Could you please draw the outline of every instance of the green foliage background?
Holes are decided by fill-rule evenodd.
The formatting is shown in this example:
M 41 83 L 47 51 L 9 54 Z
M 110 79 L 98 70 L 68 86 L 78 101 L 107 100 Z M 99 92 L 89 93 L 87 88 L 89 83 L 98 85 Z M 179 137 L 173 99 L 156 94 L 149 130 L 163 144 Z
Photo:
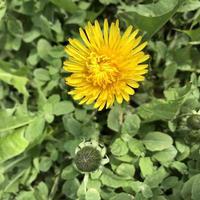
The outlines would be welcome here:
M 49 0 L 0 0 L 0 7 L 0 153 L 0 200 L 62 200 L 66 199 L 111 200 L 200 200 L 200 143 L 199 118 L 192 114 L 200 109 L 199 93 L 200 81 L 200 0 L 161 0 L 157 1 L 151 0 Z M 111 21 L 119 18 L 123 30 L 130 24 L 141 29 L 149 43 L 147 50 L 151 55 L 150 68 L 145 81 L 131 100 L 129 104 L 115 105 L 112 109 L 98 112 L 90 106 L 80 106 L 67 95 L 68 88 L 64 83 L 65 74 L 62 69 L 62 63 L 66 56 L 63 49 L 68 37 L 78 37 L 78 27 L 85 25 L 88 20 L 93 21 L 98 18 L 102 24 L 104 17 Z M 93 139 L 105 145 L 109 162 L 100 171 L 90 174 L 87 186 L 83 180 L 84 174 L 79 173 L 74 167 L 73 162 L 76 147 L 84 139 Z

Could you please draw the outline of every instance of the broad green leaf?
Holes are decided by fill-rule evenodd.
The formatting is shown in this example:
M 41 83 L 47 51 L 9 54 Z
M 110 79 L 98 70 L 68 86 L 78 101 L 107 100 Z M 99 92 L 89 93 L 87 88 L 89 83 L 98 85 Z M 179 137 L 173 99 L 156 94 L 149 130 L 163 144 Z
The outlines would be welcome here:
M 83 109 L 76 108 L 75 111 L 75 113 L 74 113 L 77 120 L 81 121 L 85 121 L 87 118 L 87 111 Z
M 187 168 L 187 167 L 183 162 L 175 161 L 169 166 L 175 169 L 181 173 L 182 174 L 187 174 L 188 173 Z
M 153 163 L 150 158 L 151 157 L 142 157 L 141 159 L 140 157 L 139 163 L 140 169 L 143 177 L 145 177 L 151 175 L 152 175 L 152 174 L 154 170 Z
M 0 3 L 0 22 L 1 20 L 5 14 L 6 10 L 6 0 L 2 0 Z
M 30 31 L 25 33 L 23 37 L 23 40 L 28 43 L 32 42 L 34 40 L 40 36 L 40 34 L 39 30 L 35 29 L 34 29 Z
M 95 199 L 96 200 L 100 200 L 101 198 L 99 193 L 96 189 L 92 188 L 89 188 L 86 193 L 85 198 L 87 200 L 94 200 Z
M 6 161 L 7 160 L 15 156 L 20 154 L 21 153 L 25 150 L 29 143 L 28 142 L 24 137 L 24 128 L 20 128 L 16 130 L 15 130 L 11 133 L 4 136 L 0 137 L 0 162 Z
M 150 132 L 144 137 L 143 142 L 148 150 L 153 151 L 161 151 L 165 149 L 167 149 L 171 146 L 173 142 L 172 138 L 168 135 L 164 133 L 160 132 Z
M 198 29 L 188 30 L 178 30 L 186 34 L 190 37 L 191 41 L 190 39 L 190 44 L 199 45 L 200 43 L 200 28 L 196 28 Z M 199 4 L 200 6 L 200 1 Z
M 179 180 L 178 177 L 174 176 L 169 176 L 171 177 L 167 177 L 162 183 L 162 188 L 163 186 L 164 190 L 169 190 L 167 189 L 173 188 L 177 185 Z
M 35 27 L 39 30 L 41 35 L 42 35 L 49 40 L 53 40 L 53 36 L 51 28 L 52 24 L 51 20 L 50 22 L 48 18 L 41 14 L 39 15 L 34 15 L 32 18 L 33 23 Z
M 117 105 L 115 105 L 110 111 L 108 115 L 107 124 L 109 128 L 117 132 L 118 132 L 120 128 L 120 124 L 119 120 L 121 112 L 120 114 L 120 107 Z
M 98 190 L 96 191 L 101 192 L 101 184 L 100 180 L 96 179 L 96 180 L 89 179 L 87 183 L 87 187 L 88 189 L 92 188 Z
M 72 165 L 69 165 L 65 167 L 62 172 L 61 177 L 62 179 L 66 180 L 70 180 L 75 178 L 78 174 L 78 173 Z
M 192 200 L 199 200 L 200 198 L 200 176 L 199 176 L 195 178 L 192 188 Z
M 154 188 L 158 187 L 159 184 L 162 183 L 163 180 L 168 176 L 168 172 L 166 171 L 164 167 L 160 167 L 159 169 L 154 172 L 151 176 L 146 177 L 145 182 L 147 184 L 152 188 Z
M 172 146 L 167 149 L 165 149 L 154 154 L 153 157 L 154 158 L 159 161 L 159 162 L 164 163 L 171 161 L 176 157 L 177 153 L 177 151 L 175 147 Z
M 35 190 L 35 195 L 37 199 L 46 200 L 48 196 L 49 190 L 48 192 L 48 187 L 44 182 L 40 182 L 37 186 Z
M 143 182 L 135 181 L 134 182 L 130 182 L 129 185 L 133 191 L 137 194 L 140 194 L 141 194 L 141 198 L 138 199 L 137 195 L 136 196 L 136 198 L 134 199 L 142 200 L 146 199 L 144 200 L 151 198 L 153 195 L 152 191 L 150 187 L 150 186 Z
M 75 199 L 77 195 L 76 194 L 78 189 L 80 185 L 79 181 L 76 179 L 71 179 L 73 180 L 69 180 L 65 181 L 65 182 L 62 187 L 62 193 L 66 195 L 65 196 L 69 197 L 67 198 Z
M 33 73 L 36 79 L 42 81 L 46 81 L 50 80 L 50 76 L 48 70 L 42 68 L 39 68 L 35 69 Z
M 64 9 L 64 10 L 73 14 L 78 8 L 75 3 L 71 0 L 51 0 L 51 2 L 60 8 Z
M 45 60 L 46 61 L 48 61 L 49 57 L 48 55 L 50 50 L 51 50 L 51 46 L 49 42 L 48 41 L 44 39 L 40 39 L 37 43 L 37 50 L 39 57 Z
M 115 4 L 120 3 L 120 0 L 98 0 L 103 4 L 107 5 L 111 4 Z
M 135 6 L 122 6 L 123 12 L 119 12 L 119 16 L 123 19 L 129 24 L 134 25 L 132 26 L 136 27 L 145 32 L 148 38 L 152 37 L 176 12 L 179 7 L 180 2 L 178 1 L 180 0 L 171 0 L 169 5 L 169 0 L 159 0 L 157 3 L 147 4 Z
M 65 129 L 70 133 L 76 137 L 81 135 L 82 131 L 82 127 L 81 123 L 77 121 L 77 120 L 72 117 L 70 117 L 67 115 L 66 114 L 63 118 L 63 121 Z
M 122 156 L 128 153 L 128 149 L 127 145 L 122 139 L 118 138 L 112 143 L 111 148 L 111 150 L 112 154 L 118 156 Z
M 15 129 L 26 125 L 32 122 L 34 118 L 30 116 L 26 115 L 22 115 L 24 116 L 8 116 L 4 118 L 1 119 L 0 126 L 0 132 L 7 131 L 12 130 L 10 129 Z
M 25 95 L 26 96 L 28 96 L 29 95 L 27 89 L 26 90 L 26 85 L 28 81 L 28 79 L 26 77 L 15 75 L 3 70 L 4 69 L 0 68 L 0 80 L 4 81 L 5 82 L 10 85 L 11 85 L 17 89 L 18 91 L 19 92 Z
M 176 63 L 171 63 L 169 64 L 165 67 L 165 68 L 163 72 L 163 76 L 164 78 L 169 80 L 173 79 L 176 73 L 178 68 Z
M 133 164 L 124 163 L 120 164 L 117 168 L 116 171 L 117 174 L 124 177 L 131 178 L 134 176 L 135 172 L 135 168 Z
M 72 102 L 68 101 L 63 101 L 59 102 L 53 105 L 53 114 L 55 114 L 57 116 L 70 113 L 75 109 Z
M 111 170 L 107 169 L 104 168 L 103 174 L 102 175 L 100 179 L 103 185 L 105 185 L 109 187 L 115 188 L 122 187 L 126 187 L 128 184 L 127 180 L 126 180 L 121 177 L 114 174 Z
M 149 121 L 165 120 L 169 120 L 173 119 L 176 115 L 179 109 L 181 102 L 177 100 L 173 101 L 167 101 L 155 99 L 149 103 L 141 105 L 138 109 L 138 114 L 146 121 L 151 122 Z
M 181 161 L 182 160 L 183 160 L 189 156 L 190 154 L 190 150 L 189 146 L 186 145 L 184 141 L 178 140 L 176 140 L 175 143 L 177 150 L 180 152 L 177 156 L 177 160 Z
M 125 120 L 123 124 L 122 125 L 122 133 L 124 134 L 128 134 L 133 136 L 136 135 L 138 130 L 139 130 L 140 126 L 140 118 L 135 114 L 128 114 L 125 116 Z
M 34 195 L 34 191 L 23 191 L 19 193 L 16 199 L 17 200 L 27 200 L 25 199 L 33 200 L 37 200 Z
M 195 174 L 197 175 L 192 176 L 189 180 L 185 182 L 182 189 L 181 190 L 181 196 L 184 198 L 182 199 L 187 199 L 198 200 L 200 196 L 199 195 L 199 186 L 200 174 Z
M 65 56 L 65 54 L 64 47 L 62 46 L 53 46 L 50 51 L 49 54 L 51 57 L 56 58 L 60 58 L 64 56 Z
M 111 200 L 132 200 L 133 198 L 133 196 L 129 194 L 125 193 L 120 193 L 118 194 L 117 194 L 113 197 L 109 199 Z
M 200 4 L 199 0 L 183 0 L 183 2 L 180 6 L 178 10 L 178 12 L 186 12 L 195 10 L 199 8 L 200 8 Z
M 52 160 L 50 158 L 46 156 L 42 156 L 40 159 L 39 167 L 40 171 L 45 172 L 47 172 L 50 168 L 52 165 Z
M 116 159 L 123 162 L 132 163 L 134 159 L 134 157 L 132 155 L 126 154 L 122 156 L 115 156 Z
M 72 140 L 67 140 L 64 144 L 64 149 L 72 156 L 76 155 L 75 154 L 75 150 L 77 146 L 78 146 L 81 141 L 80 140 L 76 140 L 74 139 Z
M 25 138 L 31 143 L 39 142 L 40 140 L 44 138 L 44 133 L 43 133 L 45 125 L 45 120 L 43 115 L 35 117 L 32 122 L 30 122 L 25 132 Z
M 74 13 L 73 14 L 67 21 L 67 24 L 79 24 L 77 25 L 82 26 L 84 24 L 86 16 L 87 16 L 85 11 L 81 10 L 78 10 Z
M 10 34 L 9 35 L 8 33 L 7 38 L 5 45 L 5 50 L 10 51 L 12 50 L 17 51 L 20 49 L 22 42 L 21 38 L 20 37 L 16 37 Z
M 23 34 L 23 29 L 22 22 L 20 20 L 13 18 L 15 17 L 10 17 L 7 22 L 8 31 L 15 37 L 17 37 L 21 38 Z
M 145 148 L 142 142 L 143 141 L 138 140 L 134 138 L 131 138 L 128 142 L 128 146 L 131 152 L 137 156 L 143 156 L 145 153 Z

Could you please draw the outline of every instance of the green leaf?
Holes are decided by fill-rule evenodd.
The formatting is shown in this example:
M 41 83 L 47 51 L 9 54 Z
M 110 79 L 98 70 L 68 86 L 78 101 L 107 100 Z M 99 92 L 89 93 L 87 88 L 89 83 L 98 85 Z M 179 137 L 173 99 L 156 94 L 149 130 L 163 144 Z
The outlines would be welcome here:
M 131 138 L 128 142 L 128 146 L 131 152 L 137 156 L 143 156 L 145 152 L 145 148 L 142 142 L 141 141 L 134 138 Z
M 74 113 L 77 120 L 81 121 L 85 121 L 87 118 L 87 111 L 83 109 L 76 108 L 75 111 L 75 113 Z
M 48 157 L 44 156 L 40 158 L 40 160 L 39 167 L 40 171 L 45 172 L 47 172 L 50 168 L 52 164 L 52 160 Z
M 60 8 L 64 9 L 64 10 L 73 14 L 77 9 L 78 11 L 78 8 L 75 3 L 71 0 L 50 0 L 51 2 Z
M 48 70 L 42 68 L 39 68 L 35 69 L 33 73 L 36 79 L 42 81 L 46 81 L 50 80 L 50 76 Z
M 71 199 L 76 199 L 77 194 L 76 196 L 76 194 L 78 189 L 80 185 L 79 181 L 76 179 L 72 179 L 74 180 L 69 180 L 65 181 L 65 183 L 63 185 L 62 189 L 62 193 L 64 194 Z
M 6 10 L 6 2 L 7 1 L 3 0 L 0 2 L 0 22 L 1 20 L 5 14 Z
M 67 115 L 66 114 L 63 118 L 63 121 L 65 129 L 70 133 L 76 137 L 80 135 L 82 132 L 82 127 L 81 123 L 77 121 L 77 120 L 72 117 L 70 117 Z
M 177 161 L 175 161 L 169 166 L 175 169 L 181 173 L 182 174 L 187 174 L 187 172 L 188 174 L 187 167 L 184 163 Z
M 100 179 L 101 179 L 103 185 L 105 185 L 109 187 L 115 188 L 122 187 L 126 187 L 128 184 L 127 180 L 126 180 L 121 177 L 114 174 L 111 170 L 107 169 L 104 168 L 103 174 L 102 175 Z
M 55 114 L 57 116 L 67 114 L 73 112 L 75 108 L 74 107 L 73 103 L 69 101 L 63 101 L 59 102 L 53 105 L 53 114 Z
M 163 180 L 168 176 L 168 172 L 166 171 L 164 167 L 160 167 L 159 169 L 154 172 L 153 173 L 151 176 L 146 177 L 145 182 L 147 184 L 152 188 L 154 188 L 158 187 L 159 184 L 162 183 Z
M 107 124 L 109 128 L 117 132 L 119 131 L 120 126 L 119 117 L 121 113 L 120 112 L 120 107 L 117 105 L 115 105 L 110 111 L 108 115 Z
M 77 146 L 78 146 L 81 141 L 80 140 L 76 140 L 74 139 L 72 140 L 67 140 L 64 144 L 64 149 L 69 153 L 70 153 L 71 156 L 74 156 L 75 154 L 75 150 Z
M 101 3 L 105 5 L 114 4 L 120 3 L 120 0 L 99 0 Z
M 124 163 L 120 164 L 117 168 L 116 171 L 117 174 L 124 177 L 131 178 L 134 176 L 135 172 L 135 168 L 133 164 Z
M 86 16 L 86 12 L 82 10 L 79 10 L 74 13 L 73 14 L 67 21 L 67 24 L 77 24 L 81 26 L 82 24 L 83 26 Z
M 40 139 L 44 138 L 43 132 L 45 125 L 45 120 L 43 115 L 39 116 L 38 116 L 30 123 L 29 124 L 25 132 L 25 138 L 31 143 L 35 143 L 36 141 L 36 143 L 40 141 Z
M 65 56 L 65 54 L 64 47 L 62 46 L 53 46 L 50 51 L 49 54 L 51 57 L 56 58 L 60 58 L 64 56 Z
M 14 132 L 1 137 L 0 138 L 0 162 L 6 161 L 7 160 L 15 156 L 20 154 L 21 153 L 25 150 L 29 143 L 28 142 L 24 137 L 24 128 L 19 128 L 21 129 L 14 130 Z
M 161 132 L 151 132 L 149 133 L 144 137 L 143 142 L 148 150 L 153 151 L 160 151 L 166 149 L 167 149 L 171 146 L 173 142 L 172 138 L 168 135 Z
M 48 197 L 48 188 L 46 184 L 44 182 L 40 182 L 37 186 L 35 190 L 35 194 L 36 198 L 42 200 L 46 200 Z
M 78 174 L 78 173 L 72 165 L 68 165 L 70 166 L 66 166 L 63 170 L 61 176 L 62 179 L 67 180 L 74 179 Z
M 51 45 L 50 44 L 47 40 L 43 39 L 40 39 L 37 43 L 37 50 L 39 57 L 45 60 L 46 61 L 48 61 L 49 57 L 48 55 L 51 49 Z
M 192 188 L 192 199 L 195 200 L 199 200 L 200 198 L 200 176 L 197 176 L 194 181 Z
M 178 10 L 178 12 L 186 12 L 195 10 L 199 8 L 200 8 L 200 4 L 199 0 L 184 0 L 182 4 L 180 6 Z
M 145 32 L 148 38 L 152 37 L 176 12 L 180 5 L 179 0 L 171 0 L 170 5 L 168 0 L 159 0 L 157 3 L 147 4 L 135 6 L 122 6 L 122 7 L 125 11 L 119 13 L 120 17 L 127 21 L 127 23 L 132 25 L 136 27 Z
M 96 189 L 92 188 L 91 188 L 87 190 L 85 197 L 86 200 L 95 200 L 93 199 L 97 200 L 100 200 L 101 198 L 99 193 Z
M 139 192 L 142 192 L 143 195 L 141 196 L 144 197 L 140 200 L 142 200 L 146 197 L 147 198 L 153 197 L 151 196 L 153 195 L 151 189 L 146 183 L 137 181 L 133 181 L 135 182 L 130 182 L 129 185 L 133 191 L 137 194 L 139 194 Z
M 151 157 L 142 157 L 141 159 L 140 157 L 139 163 L 140 169 L 143 177 L 145 177 L 149 175 L 153 175 L 152 174 L 154 170 L 153 163 L 150 158 Z
M 28 79 L 26 77 L 15 75 L 3 70 L 4 69 L 0 68 L 0 80 L 4 81 L 5 82 L 10 85 L 11 85 L 17 89 L 18 91 L 19 92 L 25 95 L 26 96 L 28 96 L 28 92 L 25 86 L 26 86 L 26 85 L 28 81 Z
M 48 18 L 41 14 L 39 15 L 34 15 L 31 20 L 32 20 L 33 23 L 35 27 L 39 30 L 41 35 L 42 35 L 49 40 L 53 40 L 53 36 L 51 28 L 53 24 L 52 23 Z M 43 40 L 42 38 L 41 40 Z M 48 50 L 50 50 L 49 48 Z
M 7 116 L 1 120 L 0 125 L 0 132 L 7 131 L 21 127 L 26 125 L 32 122 L 34 118 L 26 115 L 21 115 L 23 116 Z
M 172 145 L 171 147 L 170 147 L 167 149 L 161 151 L 154 154 L 153 157 L 154 158 L 159 161 L 159 162 L 164 163 L 171 161 L 176 157 L 177 153 L 176 147 L 175 149 Z
M 192 176 L 189 180 L 185 182 L 181 191 L 181 196 L 184 198 L 182 199 L 187 199 L 198 200 L 200 196 L 199 195 L 199 186 L 200 174 L 195 174 L 197 175 Z
M 128 153 L 128 149 L 127 145 L 122 139 L 118 138 L 112 143 L 111 148 L 111 150 L 112 154 L 118 156 L 122 156 Z
M 34 29 L 30 31 L 25 33 L 23 37 L 23 39 L 26 43 L 30 43 L 31 42 L 40 36 L 40 34 L 39 30 L 35 29 Z
M 190 154 L 190 150 L 189 146 L 188 146 L 183 142 L 185 141 L 177 140 L 175 142 L 177 150 L 180 152 L 177 156 L 177 160 L 181 161 L 182 160 L 183 160 L 189 156 Z
M 133 136 L 136 135 L 138 130 L 139 130 L 140 126 L 140 118 L 135 114 L 128 114 L 125 116 L 125 120 L 122 126 L 122 133 L 124 134 L 128 134 Z
M 177 185 L 179 181 L 178 177 L 174 176 L 169 176 L 171 177 L 167 177 L 162 183 L 162 188 L 163 186 L 164 190 L 169 190 L 167 189 L 173 188 Z
M 7 22 L 8 30 L 14 37 L 18 37 L 21 38 L 23 34 L 23 29 L 22 22 L 19 20 L 12 17 L 12 18 L 10 17 Z
M 149 122 L 153 121 L 162 120 L 169 120 L 173 119 L 176 115 L 179 109 L 180 105 L 180 101 L 171 101 L 165 102 L 167 101 L 155 99 L 149 103 L 141 105 L 138 109 L 138 113 L 144 120 Z
M 200 43 L 200 28 L 196 28 L 198 29 L 188 30 L 178 30 L 188 35 L 190 38 L 191 39 L 190 44 L 199 45 Z M 199 3 L 200 5 L 200 2 Z
M 111 198 L 109 199 L 112 200 L 132 200 L 133 198 L 134 197 L 129 194 L 125 193 L 120 193 L 118 194 L 117 194 Z
M 26 199 L 32 200 L 36 200 L 35 196 L 34 195 L 34 191 L 23 191 L 19 193 L 16 199 L 17 200 L 28 200 Z

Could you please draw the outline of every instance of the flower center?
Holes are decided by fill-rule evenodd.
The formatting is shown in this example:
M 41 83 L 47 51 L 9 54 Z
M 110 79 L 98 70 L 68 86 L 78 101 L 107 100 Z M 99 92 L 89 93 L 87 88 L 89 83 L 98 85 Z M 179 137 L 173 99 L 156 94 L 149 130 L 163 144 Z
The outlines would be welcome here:
M 87 79 L 90 83 L 91 81 L 93 85 L 97 86 L 101 86 L 102 88 L 106 88 L 106 86 L 114 82 L 116 82 L 118 75 L 119 72 L 115 63 L 113 63 L 109 57 L 102 55 L 100 55 L 100 56 L 93 52 L 92 52 L 88 58 L 86 64 L 88 71 L 88 75 Z

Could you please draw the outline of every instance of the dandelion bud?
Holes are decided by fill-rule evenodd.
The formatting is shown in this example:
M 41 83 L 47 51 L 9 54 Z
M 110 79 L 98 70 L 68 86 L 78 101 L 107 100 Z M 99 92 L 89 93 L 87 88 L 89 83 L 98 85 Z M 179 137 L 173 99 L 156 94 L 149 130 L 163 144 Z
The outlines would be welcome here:
M 78 151 L 75 156 L 75 164 L 78 169 L 79 170 L 83 172 L 90 172 L 94 171 L 98 169 L 101 163 L 102 158 L 101 155 L 100 151 L 98 151 L 95 147 L 91 146 L 85 146 Z

